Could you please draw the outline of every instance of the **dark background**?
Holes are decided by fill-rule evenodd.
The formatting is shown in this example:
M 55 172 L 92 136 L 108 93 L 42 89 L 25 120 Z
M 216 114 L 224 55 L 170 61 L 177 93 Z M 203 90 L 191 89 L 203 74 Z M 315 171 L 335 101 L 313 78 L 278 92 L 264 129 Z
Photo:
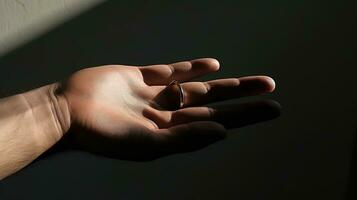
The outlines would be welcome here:
M 196 152 L 172 155 L 148 162 L 138 162 L 110 159 L 75 150 L 61 151 L 44 157 L 0 183 L 0 199 L 200 199 L 345 199 L 347 193 L 353 200 L 353 179 L 349 178 L 350 173 L 357 165 L 351 168 L 351 160 L 357 155 L 353 155 L 354 136 L 357 132 L 356 119 L 357 110 L 355 40 L 356 10 L 351 1 L 324 1 L 320 0 L 272 1 L 257 0 L 243 1 L 221 1 L 132 1 L 128 2 L 110 1 L 100 5 L 0 58 L 0 94 L 5 96 L 28 90 L 63 79 L 78 69 L 105 64 L 126 64 L 139 65 L 159 63 L 169 63 L 203 57 L 216 57 L 221 63 L 220 72 L 198 80 L 265 74 L 273 77 L 277 82 L 276 93 L 259 98 L 276 100 L 283 106 L 282 115 L 278 119 L 230 131 L 229 138 Z

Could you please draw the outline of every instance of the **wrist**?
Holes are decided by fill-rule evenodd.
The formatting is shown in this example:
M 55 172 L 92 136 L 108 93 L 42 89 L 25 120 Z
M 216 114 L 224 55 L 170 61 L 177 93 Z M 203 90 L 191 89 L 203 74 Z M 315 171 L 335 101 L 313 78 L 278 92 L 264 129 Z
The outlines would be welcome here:
M 59 92 L 60 87 L 61 87 L 60 83 L 54 83 L 27 92 L 22 94 L 28 106 L 32 113 L 39 134 L 42 133 L 41 138 L 47 139 L 47 142 L 43 142 L 53 144 L 59 140 L 67 132 L 70 127 L 70 114 L 67 101 L 64 95 Z
M 71 120 L 70 109 L 68 101 L 62 90 L 63 89 L 61 83 L 57 82 L 52 84 L 51 83 L 49 90 L 49 98 L 52 105 L 53 113 L 55 117 L 56 121 L 58 125 L 57 125 L 63 135 L 68 131 L 71 125 Z
M 62 94 L 56 92 L 59 87 L 59 83 L 55 83 L 20 94 L 0 99 L 0 180 L 5 177 L 19 170 L 31 162 L 61 139 L 68 130 L 70 126 L 70 117 L 66 98 Z

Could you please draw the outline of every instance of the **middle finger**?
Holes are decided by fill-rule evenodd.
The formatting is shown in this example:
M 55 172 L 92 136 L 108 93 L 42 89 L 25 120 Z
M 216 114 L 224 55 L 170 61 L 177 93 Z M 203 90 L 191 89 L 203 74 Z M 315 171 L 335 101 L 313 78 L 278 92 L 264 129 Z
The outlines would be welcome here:
M 187 82 L 180 84 L 183 90 L 184 96 L 183 103 L 183 107 L 188 107 L 201 105 L 245 96 L 256 95 L 274 91 L 275 85 L 274 81 L 272 78 L 265 76 L 248 76 L 250 77 L 234 78 L 230 78 L 213 80 L 205 82 Z M 178 99 L 179 97 L 178 93 L 179 93 L 178 89 L 174 90 L 166 90 L 168 86 L 154 86 L 157 93 L 156 97 L 154 99 L 155 102 L 163 107 L 170 107 L 171 109 L 173 103 L 177 105 L 177 102 L 172 102 L 172 99 Z

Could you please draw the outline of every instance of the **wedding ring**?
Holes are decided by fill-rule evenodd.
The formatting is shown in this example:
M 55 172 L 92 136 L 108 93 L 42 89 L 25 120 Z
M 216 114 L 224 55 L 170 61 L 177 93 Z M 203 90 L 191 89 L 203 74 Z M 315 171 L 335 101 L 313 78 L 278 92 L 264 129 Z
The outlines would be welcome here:
M 182 108 L 184 104 L 184 93 L 183 89 L 181 85 L 177 80 L 173 80 L 169 85 L 169 86 L 174 85 L 176 85 L 178 87 L 180 95 L 179 96 L 180 99 L 179 108 Z

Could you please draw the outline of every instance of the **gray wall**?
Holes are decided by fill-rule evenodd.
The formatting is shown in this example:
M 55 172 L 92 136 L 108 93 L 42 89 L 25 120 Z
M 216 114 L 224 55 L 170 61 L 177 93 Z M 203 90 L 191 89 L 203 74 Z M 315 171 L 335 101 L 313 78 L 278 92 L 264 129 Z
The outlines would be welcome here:
M 0 0 L 0 56 L 18 47 L 61 24 L 62 23 L 69 20 L 83 12 L 103 2 L 103 0 Z

